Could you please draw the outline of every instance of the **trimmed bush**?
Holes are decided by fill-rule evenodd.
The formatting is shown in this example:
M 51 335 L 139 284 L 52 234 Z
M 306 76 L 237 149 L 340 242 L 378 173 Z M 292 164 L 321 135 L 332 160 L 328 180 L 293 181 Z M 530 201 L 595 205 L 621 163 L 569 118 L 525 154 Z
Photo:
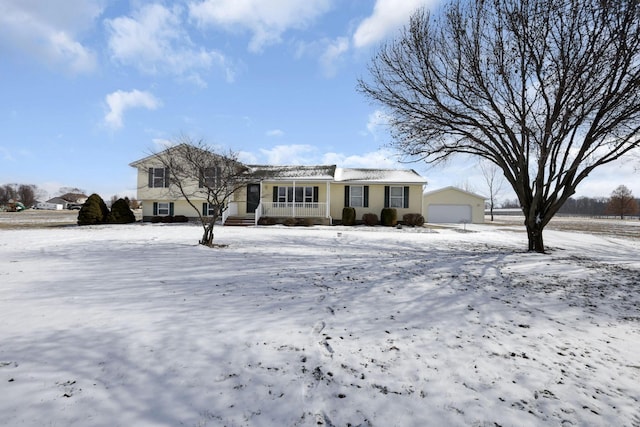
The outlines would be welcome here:
M 363 214 L 362 219 L 363 223 L 368 226 L 374 226 L 378 224 L 378 217 L 376 214 L 372 213 L 367 213 Z
M 189 221 L 188 217 L 184 215 L 175 215 L 173 218 L 173 222 L 176 223 L 184 223 Z
M 92 225 L 105 223 L 109 214 L 109 210 L 104 201 L 99 195 L 94 193 L 86 201 L 81 208 L 78 214 L 77 225 Z
M 397 224 L 397 210 L 394 208 L 383 208 L 381 212 L 381 224 L 384 226 L 396 226 Z
M 416 226 L 420 227 L 424 225 L 425 221 L 423 215 L 416 213 L 409 213 L 403 215 L 403 224 L 405 225 L 412 226 Z
M 130 208 L 127 200 L 120 198 L 113 203 L 110 213 L 108 214 L 106 222 L 113 224 L 123 224 L 132 223 L 136 221 L 135 216 L 133 212 Z
M 289 217 L 288 217 L 283 220 L 283 225 L 288 226 L 295 226 L 297 222 L 295 218 Z
M 297 219 L 296 225 L 301 226 L 307 226 L 305 227 L 313 226 L 314 224 L 314 219 L 310 217 L 303 217 Z
M 276 218 L 272 217 L 260 217 L 258 221 L 258 225 L 275 225 L 277 221 L 276 222 Z
M 356 221 L 356 212 L 355 208 L 351 207 L 344 207 L 342 213 L 342 225 L 349 226 L 351 226 L 355 225 Z

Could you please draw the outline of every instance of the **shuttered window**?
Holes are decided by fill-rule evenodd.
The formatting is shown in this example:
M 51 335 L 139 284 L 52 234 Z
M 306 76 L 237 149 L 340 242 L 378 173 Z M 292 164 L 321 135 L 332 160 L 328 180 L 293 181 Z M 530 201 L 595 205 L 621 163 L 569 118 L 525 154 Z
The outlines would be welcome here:
M 368 207 L 369 201 L 369 186 L 345 186 L 345 207 Z
M 153 205 L 153 215 L 156 216 L 166 216 L 173 215 L 173 202 L 154 202 Z
M 151 167 L 153 168 L 149 168 L 149 173 L 148 171 L 149 176 L 148 185 L 151 188 L 165 188 L 169 187 L 169 170 L 166 168 L 157 168 Z
M 207 187 L 208 188 L 214 188 L 218 186 L 220 182 L 221 169 L 218 167 L 207 167 L 202 170 L 201 176 L 199 182 L 199 188 Z
M 409 186 L 385 186 L 385 202 L 384 206 L 394 208 L 409 208 Z

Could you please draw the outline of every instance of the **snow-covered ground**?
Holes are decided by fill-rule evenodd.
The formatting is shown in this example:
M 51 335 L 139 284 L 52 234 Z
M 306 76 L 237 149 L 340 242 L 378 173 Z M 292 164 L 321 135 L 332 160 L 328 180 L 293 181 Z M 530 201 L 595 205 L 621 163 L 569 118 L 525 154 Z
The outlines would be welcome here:
M 640 426 L 640 239 L 546 230 L 547 254 L 526 253 L 526 234 L 516 226 L 466 225 L 466 233 L 459 229 L 397 229 L 357 227 L 217 227 L 216 241 L 228 247 L 211 249 L 196 245 L 202 230 L 194 225 L 133 224 L 93 227 L 32 228 L 0 231 L 0 424 L 14 426 L 359 426 L 489 425 Z

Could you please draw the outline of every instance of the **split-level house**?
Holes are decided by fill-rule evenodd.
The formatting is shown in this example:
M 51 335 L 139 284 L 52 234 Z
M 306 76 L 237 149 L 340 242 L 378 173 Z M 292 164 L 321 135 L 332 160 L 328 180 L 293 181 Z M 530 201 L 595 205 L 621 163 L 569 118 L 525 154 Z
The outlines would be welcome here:
M 257 224 L 260 218 L 273 218 L 280 222 L 287 218 L 312 218 L 315 224 L 333 224 L 342 219 L 343 207 L 355 207 L 357 220 L 365 213 L 374 213 L 379 216 L 384 207 L 396 208 L 400 220 L 405 213 L 421 213 L 423 188 L 427 181 L 412 169 L 381 169 L 341 168 L 334 165 L 300 166 L 244 165 L 247 176 L 242 180 L 246 183 L 232 194 L 222 215 L 223 223 L 234 223 Z M 192 206 L 170 189 L 172 185 L 163 164 L 153 155 L 129 164 L 137 169 L 137 198 L 143 205 L 143 220 L 148 221 L 157 216 L 180 215 L 193 218 L 197 216 Z M 203 199 L 194 203 L 205 215 L 214 209 Z

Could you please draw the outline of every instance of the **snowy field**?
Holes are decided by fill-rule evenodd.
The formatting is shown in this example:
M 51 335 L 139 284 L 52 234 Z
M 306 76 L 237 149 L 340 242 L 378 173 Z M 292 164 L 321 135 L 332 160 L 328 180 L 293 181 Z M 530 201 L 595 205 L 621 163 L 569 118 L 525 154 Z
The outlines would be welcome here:
M 0 230 L 0 426 L 343 426 L 640 426 L 640 238 L 546 230 L 547 254 L 526 253 L 526 235 L 516 222 L 509 224 L 426 229 L 368 227 L 217 227 L 216 242 L 229 246 L 212 250 L 196 244 L 202 229 L 192 225 L 139 224 L 92 227 L 75 226 Z M 637 223 L 625 223 L 638 231 Z

